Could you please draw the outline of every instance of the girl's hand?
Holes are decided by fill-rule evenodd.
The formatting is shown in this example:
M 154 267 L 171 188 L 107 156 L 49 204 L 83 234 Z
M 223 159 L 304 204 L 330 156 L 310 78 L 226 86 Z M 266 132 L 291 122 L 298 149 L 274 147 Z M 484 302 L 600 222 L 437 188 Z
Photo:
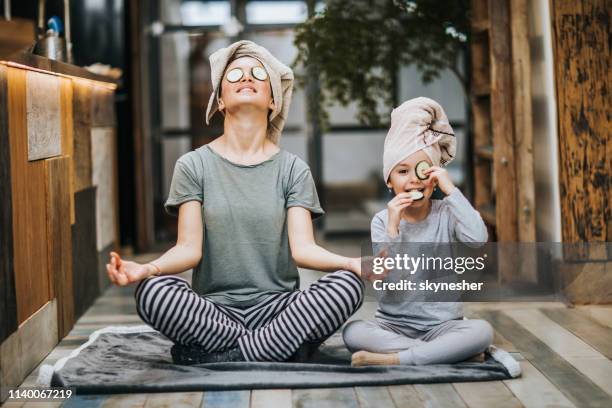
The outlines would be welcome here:
M 435 185 L 437 184 L 444 193 L 448 195 L 453 191 L 455 187 L 451 180 L 447 170 L 443 168 L 436 166 L 432 166 L 423 172 L 423 173 L 429 177 L 423 182 L 428 186 Z
M 107 272 L 110 280 L 113 283 L 120 286 L 124 286 L 141 280 L 153 275 L 156 271 L 152 265 L 147 264 L 143 265 L 135 262 L 122 260 L 116 252 L 110 252 L 111 257 L 110 264 L 106 264 Z
M 392 238 L 396 238 L 399 234 L 399 227 L 401 218 L 401 214 L 403 210 L 411 205 L 413 201 L 409 192 L 404 192 L 396 195 L 387 205 L 388 212 L 387 229 L 387 234 Z

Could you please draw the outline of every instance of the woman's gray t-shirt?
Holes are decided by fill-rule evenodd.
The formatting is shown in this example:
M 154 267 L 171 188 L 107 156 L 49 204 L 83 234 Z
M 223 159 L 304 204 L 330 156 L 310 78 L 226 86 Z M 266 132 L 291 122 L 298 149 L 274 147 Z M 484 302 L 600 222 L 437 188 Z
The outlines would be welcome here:
M 194 200 L 201 202 L 204 232 L 202 259 L 194 271 L 192 287 L 195 292 L 224 305 L 247 307 L 260 302 L 273 293 L 291 291 L 299 288 L 299 274 L 290 252 L 287 227 L 287 209 L 296 206 L 306 208 L 316 217 L 325 213 L 320 206 L 314 182 L 308 165 L 294 154 L 281 150 L 266 161 L 253 165 L 240 165 L 226 159 L 205 145 L 180 157 L 175 166 L 168 198 L 164 205 L 167 213 L 177 216 L 179 204 Z

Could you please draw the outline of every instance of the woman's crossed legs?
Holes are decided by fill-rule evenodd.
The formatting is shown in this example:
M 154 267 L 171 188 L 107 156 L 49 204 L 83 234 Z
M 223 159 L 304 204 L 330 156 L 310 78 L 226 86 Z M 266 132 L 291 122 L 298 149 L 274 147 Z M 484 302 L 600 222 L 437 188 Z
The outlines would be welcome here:
M 247 361 L 284 361 L 293 355 L 303 343 L 322 341 L 332 334 L 362 305 L 364 285 L 353 272 L 339 271 L 326 275 L 302 291 L 286 292 L 275 295 L 254 306 L 242 309 L 217 304 L 195 293 L 184 279 L 172 276 L 149 278 L 140 283 L 135 293 L 138 314 L 148 324 L 176 343 L 186 345 L 197 345 L 210 353 L 238 346 Z

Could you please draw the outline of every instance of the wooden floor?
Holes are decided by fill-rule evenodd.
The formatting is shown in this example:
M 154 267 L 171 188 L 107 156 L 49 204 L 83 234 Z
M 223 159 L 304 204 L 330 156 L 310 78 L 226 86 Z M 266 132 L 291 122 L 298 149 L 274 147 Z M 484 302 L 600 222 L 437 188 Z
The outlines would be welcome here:
M 239 408 L 244 407 L 311 407 L 316 408 L 335 407 L 469 407 L 473 408 L 536 407 L 612 407 L 612 306 L 593 306 L 570 309 L 559 303 L 468 304 L 466 316 L 486 318 L 496 329 L 495 343 L 508 351 L 518 352 L 523 372 L 522 378 L 493 382 L 316 389 L 248 390 L 241 391 L 82 396 L 74 397 L 64 403 L 64 407 L 221 407 Z M 82 317 L 71 332 L 45 359 L 44 364 L 53 363 L 87 340 L 89 333 L 110 325 L 142 323 L 136 314 L 132 294 L 134 287 L 124 288 L 110 287 Z M 375 302 L 369 299 L 353 318 L 371 318 L 375 308 Z M 28 403 L 7 403 L 5 407 L 59 407 L 61 403 Z M 318 277 L 317 272 L 301 271 L 305 285 Z M 23 382 L 22 387 L 34 386 L 38 368 Z

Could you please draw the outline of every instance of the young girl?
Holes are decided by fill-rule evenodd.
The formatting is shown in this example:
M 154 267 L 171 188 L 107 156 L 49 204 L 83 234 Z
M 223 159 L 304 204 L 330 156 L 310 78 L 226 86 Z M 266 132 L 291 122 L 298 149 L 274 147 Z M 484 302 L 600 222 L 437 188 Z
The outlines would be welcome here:
M 447 171 L 441 167 L 453 159 L 456 141 L 453 131 L 441 106 L 433 100 L 422 97 L 407 101 L 392 112 L 391 126 L 384 144 L 384 180 L 394 196 L 385 209 L 376 214 L 371 225 L 372 242 L 375 247 L 381 243 L 435 243 L 452 242 L 483 243 L 487 241 L 487 230 L 479 214 L 452 182 Z M 399 364 L 417 365 L 460 362 L 483 353 L 492 344 L 493 330 L 489 323 L 483 320 L 464 320 L 461 302 L 416 302 L 395 293 L 379 292 L 379 304 L 375 321 L 352 321 L 343 330 L 344 342 L 353 353 L 352 362 L 354 366 Z M 432 200 L 431 195 L 436 185 L 446 196 L 441 200 Z

